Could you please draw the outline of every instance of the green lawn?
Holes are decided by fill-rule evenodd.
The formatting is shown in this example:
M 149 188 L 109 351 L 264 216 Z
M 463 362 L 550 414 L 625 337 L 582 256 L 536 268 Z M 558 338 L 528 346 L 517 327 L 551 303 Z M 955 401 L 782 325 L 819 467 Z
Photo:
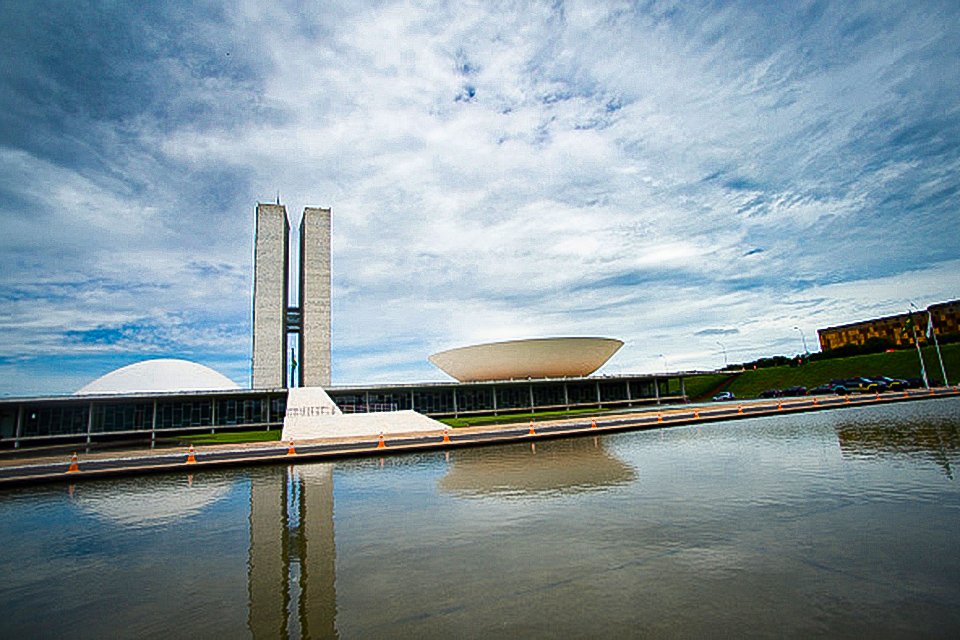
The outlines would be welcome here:
M 877 376 L 884 375 L 895 378 L 921 377 L 917 352 L 913 349 L 811 362 L 798 367 L 786 366 L 744 371 L 721 389 L 731 391 L 738 397 L 746 398 L 755 397 L 767 389 L 801 385 L 809 388 L 825 383 L 834 378 L 846 378 L 858 376 Z M 694 401 L 707 399 L 713 392 L 710 385 L 719 381 L 719 373 L 686 379 L 688 394 Z M 941 346 L 945 367 L 950 381 L 954 383 L 960 378 L 960 342 Z M 931 380 L 941 380 L 942 376 L 935 350 L 933 346 L 922 349 L 924 362 Z M 705 392 L 695 393 L 695 389 L 705 389 Z M 699 377 L 708 379 L 698 383 Z
M 726 390 L 739 374 L 727 373 L 716 373 L 684 378 L 684 386 L 688 397 L 693 401 L 708 399 L 720 391 Z
M 281 429 L 274 429 L 269 431 L 257 430 L 259 431 L 237 431 L 178 436 L 168 440 L 185 444 L 203 445 L 214 444 L 230 444 L 256 442 L 261 442 L 280 441 Z
M 450 418 L 440 418 L 439 421 L 453 428 L 462 427 L 491 425 L 507 423 L 524 422 L 531 420 L 541 420 L 547 418 L 555 419 L 586 414 L 596 414 L 608 411 L 607 409 L 574 409 L 570 410 L 542 411 L 535 412 L 513 413 L 505 415 L 491 415 Z

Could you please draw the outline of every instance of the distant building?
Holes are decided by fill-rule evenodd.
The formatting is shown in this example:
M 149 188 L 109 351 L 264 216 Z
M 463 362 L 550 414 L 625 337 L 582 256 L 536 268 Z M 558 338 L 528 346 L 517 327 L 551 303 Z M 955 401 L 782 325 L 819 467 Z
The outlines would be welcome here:
M 822 352 L 850 345 L 862 345 L 871 338 L 878 338 L 888 340 L 896 346 L 906 346 L 912 344 L 913 334 L 908 325 L 908 319 L 912 315 L 918 339 L 921 343 L 926 342 L 926 331 L 928 324 L 927 310 L 932 317 L 935 334 L 939 336 L 960 332 L 960 299 L 929 306 L 926 311 L 906 313 L 821 329 L 817 332 Z

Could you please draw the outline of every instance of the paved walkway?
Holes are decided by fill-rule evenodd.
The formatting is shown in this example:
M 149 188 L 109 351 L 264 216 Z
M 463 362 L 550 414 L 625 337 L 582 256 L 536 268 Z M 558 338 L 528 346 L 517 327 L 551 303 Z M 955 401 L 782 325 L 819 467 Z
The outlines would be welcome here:
M 428 432 L 390 434 L 386 439 L 366 437 L 342 437 L 289 443 L 283 442 L 210 445 L 192 449 L 183 447 L 164 449 L 143 448 L 85 453 L 74 462 L 68 455 L 39 452 L 0 459 L 0 487 L 48 482 L 74 482 L 96 478 L 164 472 L 173 472 L 258 464 L 284 464 L 350 457 L 377 456 L 407 452 L 575 436 L 596 435 L 613 432 L 705 423 L 770 415 L 886 403 L 907 402 L 960 395 L 959 387 L 942 387 L 936 389 L 868 395 L 836 396 L 813 396 L 775 400 L 733 402 L 665 408 L 651 408 L 629 413 L 605 413 L 597 416 L 446 430 Z

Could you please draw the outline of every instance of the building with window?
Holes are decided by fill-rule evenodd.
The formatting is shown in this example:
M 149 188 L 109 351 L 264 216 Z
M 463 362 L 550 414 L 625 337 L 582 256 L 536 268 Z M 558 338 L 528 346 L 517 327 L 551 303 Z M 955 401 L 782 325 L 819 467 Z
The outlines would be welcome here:
M 0 448 L 61 442 L 90 442 L 117 439 L 150 439 L 181 433 L 283 428 L 288 386 L 322 386 L 344 414 L 411 410 L 436 418 L 598 408 L 606 409 L 685 401 L 684 375 L 629 375 L 589 377 L 624 344 L 611 338 L 548 338 L 469 346 L 436 354 L 430 358 L 456 381 L 435 383 L 346 386 L 331 386 L 331 318 L 330 209 L 305 208 L 299 231 L 299 288 L 295 302 L 290 285 L 290 225 L 284 205 L 257 204 L 254 256 L 252 379 L 250 389 L 241 389 L 219 373 L 195 363 L 166 359 L 148 360 L 115 370 L 87 385 L 71 397 L 0 398 Z M 300 363 L 288 359 L 288 348 L 295 337 Z
M 241 389 L 160 392 L 156 391 L 50 397 L 0 399 L 0 449 L 63 442 L 77 443 L 124 439 L 155 440 L 159 437 L 177 434 L 239 430 L 282 429 L 287 399 L 287 388 L 265 390 Z M 537 412 L 565 409 L 613 409 L 686 401 L 684 375 L 629 375 L 601 377 L 488 382 L 461 382 L 329 387 L 327 393 L 344 413 L 413 410 L 435 418 Z
M 827 351 L 849 345 L 862 345 L 871 338 L 885 339 L 897 346 L 907 346 L 913 343 L 913 333 L 907 321 L 911 318 L 917 331 L 917 338 L 922 343 L 927 341 L 926 332 L 928 324 L 928 311 L 933 324 L 934 332 L 938 336 L 960 333 L 960 299 L 932 305 L 924 311 L 900 314 L 831 327 L 818 330 L 821 351 Z

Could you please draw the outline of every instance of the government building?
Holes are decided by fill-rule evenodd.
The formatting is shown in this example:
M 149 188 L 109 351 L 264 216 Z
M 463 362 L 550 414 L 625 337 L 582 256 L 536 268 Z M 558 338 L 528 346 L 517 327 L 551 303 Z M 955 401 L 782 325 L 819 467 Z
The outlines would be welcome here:
M 592 376 L 623 344 L 619 339 L 595 337 L 553 337 L 473 345 L 433 354 L 428 359 L 454 380 L 447 382 L 345 386 L 331 385 L 331 209 L 305 207 L 299 229 L 299 263 L 297 299 L 289 286 L 291 255 L 289 237 L 291 228 L 285 205 L 258 203 L 255 213 L 251 388 L 245 389 L 207 366 L 176 359 L 145 360 L 117 369 L 86 385 L 71 396 L 0 399 L 0 448 L 15 448 L 45 444 L 156 438 L 183 433 L 282 428 L 289 387 L 322 387 L 344 414 L 411 410 L 435 418 L 475 416 L 580 409 L 609 410 L 687 400 L 683 374 Z M 287 357 L 292 343 L 297 359 Z
M 926 310 L 889 316 L 821 329 L 817 332 L 822 352 L 850 345 L 862 345 L 871 338 L 878 338 L 890 341 L 894 346 L 908 346 L 913 344 L 913 333 L 908 323 L 911 317 L 916 330 L 917 339 L 921 343 L 927 342 L 928 312 L 933 324 L 934 333 L 938 337 L 960 333 L 960 299 L 929 306 Z

